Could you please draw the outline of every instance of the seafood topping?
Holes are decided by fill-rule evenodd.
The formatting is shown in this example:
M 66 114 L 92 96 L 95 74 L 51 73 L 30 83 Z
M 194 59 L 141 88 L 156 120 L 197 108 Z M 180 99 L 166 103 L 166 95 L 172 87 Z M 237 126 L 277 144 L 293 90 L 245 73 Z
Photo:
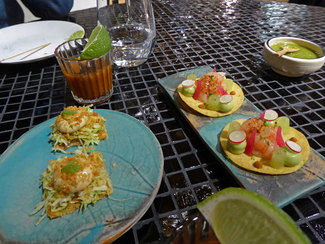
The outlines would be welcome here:
M 225 78 L 226 77 L 221 74 L 217 72 L 209 72 L 200 78 L 201 85 L 200 94 L 199 94 L 197 99 L 204 103 L 208 103 L 208 97 L 213 94 L 215 94 L 219 96 L 224 95 L 222 94 L 226 89 Z M 218 87 L 219 85 L 222 89 L 222 90 Z M 195 97 L 192 98 L 196 99 Z
M 55 164 L 53 181 L 54 187 L 57 191 L 70 193 L 79 192 L 86 188 L 92 181 L 94 176 L 94 170 L 92 164 L 89 160 L 79 157 L 71 157 L 60 161 L 56 164 Z
M 245 131 L 247 135 L 249 135 L 248 143 L 247 147 L 249 147 L 246 154 L 251 155 L 253 154 L 265 159 L 270 160 L 272 156 L 274 150 L 279 147 L 276 141 L 277 128 L 273 126 L 263 126 L 263 121 L 256 118 L 252 118 L 247 120 L 242 124 L 241 129 Z M 254 136 L 252 136 L 254 131 L 255 131 Z
M 261 119 L 254 118 L 252 118 L 247 120 L 241 125 L 241 129 L 246 132 L 247 136 L 249 137 L 254 130 L 255 129 L 256 129 L 258 133 L 259 133 L 263 125 L 263 121 L 259 120 Z
M 84 111 L 79 109 L 76 107 L 71 106 L 66 108 L 65 108 L 57 118 L 56 117 L 55 123 L 59 131 L 63 133 L 72 133 L 79 130 L 81 128 L 86 125 L 87 121 L 87 116 L 84 112 Z

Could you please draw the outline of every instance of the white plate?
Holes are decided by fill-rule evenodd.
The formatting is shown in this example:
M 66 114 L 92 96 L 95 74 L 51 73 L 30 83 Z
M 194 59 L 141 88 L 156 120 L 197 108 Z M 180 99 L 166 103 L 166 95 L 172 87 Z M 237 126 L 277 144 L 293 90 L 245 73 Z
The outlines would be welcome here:
M 85 30 L 79 25 L 74 23 L 63 21 L 36 21 L 38 22 L 33 22 L 14 25 L 6 28 L 0 29 L 0 60 L 2 60 L 14 56 L 18 54 L 49 43 L 51 44 L 32 54 L 25 58 L 23 58 L 34 51 L 29 52 L 7 60 L 2 61 L 1 63 L 15 64 L 16 63 L 27 63 L 51 57 L 54 55 L 54 51 L 57 46 L 65 41 L 75 32 L 79 30 Z

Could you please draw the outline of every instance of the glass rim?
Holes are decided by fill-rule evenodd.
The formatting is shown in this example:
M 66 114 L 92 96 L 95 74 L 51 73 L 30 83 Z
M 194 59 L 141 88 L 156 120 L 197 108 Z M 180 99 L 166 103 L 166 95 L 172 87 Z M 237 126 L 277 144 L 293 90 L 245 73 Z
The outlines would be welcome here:
M 77 39 L 69 40 L 68 40 L 60 44 L 55 48 L 54 53 L 55 57 L 63 61 L 81 62 L 98 61 L 96 60 L 102 59 L 103 56 L 105 56 L 111 52 L 112 48 L 106 53 L 102 55 L 99 57 L 91 59 L 82 59 L 84 60 L 78 59 L 71 59 L 63 57 L 60 55 L 59 54 L 59 48 L 69 42 L 81 40 L 86 40 L 88 43 L 88 38 L 75 38 Z

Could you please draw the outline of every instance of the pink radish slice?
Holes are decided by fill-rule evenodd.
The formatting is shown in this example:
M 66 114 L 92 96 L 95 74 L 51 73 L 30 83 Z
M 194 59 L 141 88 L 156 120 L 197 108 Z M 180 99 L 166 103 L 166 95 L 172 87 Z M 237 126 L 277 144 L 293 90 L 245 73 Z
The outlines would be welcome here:
M 282 129 L 280 125 L 277 129 L 276 138 L 277 145 L 280 147 L 282 147 L 286 144 L 285 143 L 283 139 L 282 133 Z
M 267 110 L 263 111 L 259 118 L 260 120 L 264 121 L 264 118 L 266 111 Z
M 196 89 L 192 97 L 196 100 L 197 100 L 200 94 L 201 88 L 201 81 L 199 80 L 197 80 L 196 83 L 197 84 Z
M 302 150 L 302 148 L 296 143 L 290 140 L 289 140 L 285 142 L 287 143 L 286 144 L 290 150 L 291 149 L 293 152 L 300 153 Z
M 228 138 L 230 141 L 231 142 L 237 144 L 244 142 L 246 139 L 246 133 L 244 131 L 240 130 L 235 130 L 233 131 L 229 134 Z
M 227 95 L 228 93 L 219 85 L 217 85 L 217 87 L 221 95 Z
M 221 96 L 219 101 L 221 102 L 219 103 L 225 104 L 230 103 L 232 100 L 232 96 L 228 94 L 224 95 Z
M 216 67 L 214 67 L 213 72 L 216 72 Z
M 195 81 L 193 80 L 184 80 L 182 83 L 183 87 L 190 87 L 194 85 L 195 83 Z
M 245 153 L 250 156 L 253 154 L 254 145 L 256 132 L 256 127 L 248 139 L 246 148 L 245 149 Z
M 278 113 L 276 111 L 272 110 L 265 110 L 264 119 L 264 120 L 269 121 L 273 121 L 277 119 L 278 117 Z

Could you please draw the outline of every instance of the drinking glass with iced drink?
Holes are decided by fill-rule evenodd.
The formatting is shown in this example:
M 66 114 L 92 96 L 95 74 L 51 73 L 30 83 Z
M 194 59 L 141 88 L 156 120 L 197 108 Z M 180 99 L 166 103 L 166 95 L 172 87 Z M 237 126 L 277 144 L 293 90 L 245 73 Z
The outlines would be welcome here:
M 112 59 L 111 61 L 111 41 L 108 32 L 103 26 L 99 25 L 93 31 L 88 41 L 82 38 L 68 41 L 63 43 L 56 48 L 55 55 L 75 101 L 81 104 L 99 104 L 108 100 L 111 96 L 113 92 Z
M 150 55 L 156 34 L 155 22 L 154 17 L 151 0 L 97 0 L 97 9 L 98 23 L 103 24 L 109 32 L 112 39 L 112 57 L 113 61 L 117 66 L 126 67 L 132 67 L 140 65 L 147 61 L 149 55 Z

